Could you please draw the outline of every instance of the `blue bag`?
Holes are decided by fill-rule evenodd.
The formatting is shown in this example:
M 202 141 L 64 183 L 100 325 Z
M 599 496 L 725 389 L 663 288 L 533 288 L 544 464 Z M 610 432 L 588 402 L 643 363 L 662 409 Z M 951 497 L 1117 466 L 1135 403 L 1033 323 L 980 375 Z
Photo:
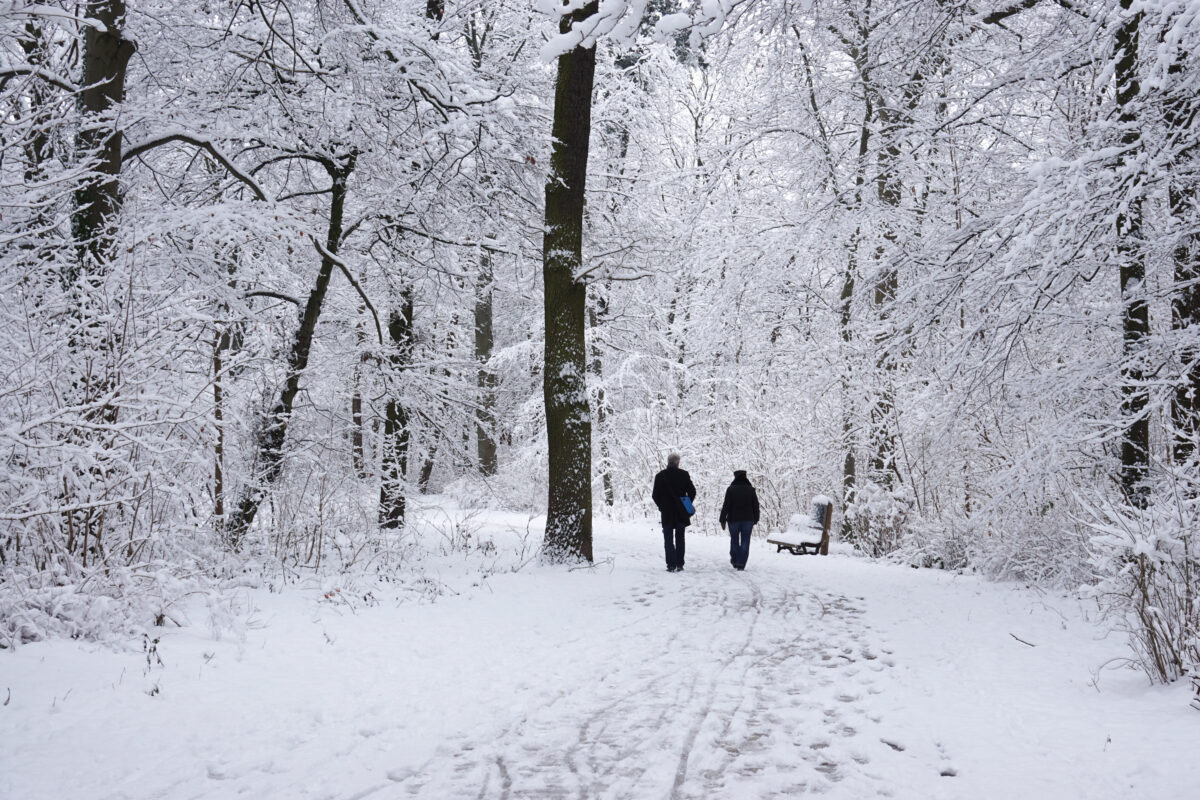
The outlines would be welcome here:
M 682 503 L 685 510 L 689 516 L 694 515 L 695 511 L 691 498 L 683 495 L 680 499 Z

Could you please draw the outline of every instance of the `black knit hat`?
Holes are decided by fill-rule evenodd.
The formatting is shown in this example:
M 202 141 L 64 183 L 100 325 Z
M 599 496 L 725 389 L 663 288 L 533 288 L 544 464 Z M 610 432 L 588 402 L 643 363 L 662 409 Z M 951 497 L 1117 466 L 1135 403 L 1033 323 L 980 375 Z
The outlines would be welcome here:
M 747 478 L 747 474 L 746 470 L 734 470 L 734 477 L 737 478 L 743 478 L 743 479 Z

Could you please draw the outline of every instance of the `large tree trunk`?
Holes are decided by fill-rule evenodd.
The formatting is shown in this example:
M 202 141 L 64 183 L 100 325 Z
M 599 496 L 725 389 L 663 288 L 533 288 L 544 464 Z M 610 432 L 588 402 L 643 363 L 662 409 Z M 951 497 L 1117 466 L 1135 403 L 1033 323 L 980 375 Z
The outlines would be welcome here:
M 84 119 L 76 141 L 80 157 L 93 161 L 89 176 L 76 191 L 73 221 L 74 237 L 78 251 L 78 262 L 63 275 L 64 286 L 69 289 L 75 288 L 80 275 L 90 272 L 102 274 L 111 260 L 114 237 L 113 228 L 120 205 L 119 179 L 121 167 L 122 134 L 116 123 L 114 110 L 124 99 L 127 65 L 135 50 L 135 43 L 122 37 L 126 10 L 124 0 L 101 0 L 92 4 L 90 18 L 103 27 L 87 25 L 84 34 L 84 51 L 79 106 Z
M 226 521 L 224 536 L 227 545 L 235 551 L 240 548 L 268 490 L 279 478 L 283 465 L 283 448 L 295 399 L 300 390 L 300 379 L 308 364 L 312 343 L 335 265 L 335 258 L 342 235 L 347 182 L 354 168 L 355 156 L 351 154 L 336 162 L 327 162 L 325 166 L 332 180 L 330 212 L 325 250 L 314 286 L 306 302 L 289 352 L 286 378 L 277 400 L 261 422 L 255 444 L 254 469 L 250 480 L 242 490 L 238 504 Z
M 545 323 L 544 392 L 549 464 L 549 494 L 544 553 L 549 562 L 592 560 L 591 425 L 586 387 L 586 285 L 575 277 L 581 265 L 584 204 L 596 54 L 595 47 L 576 47 L 559 57 L 552 134 L 551 174 L 545 189 L 545 225 L 543 257 Z M 568 33 L 572 22 L 583 20 L 598 12 L 596 0 L 562 18 L 561 30 Z
M 1122 309 L 1123 354 L 1121 374 L 1122 416 L 1127 426 L 1121 442 L 1120 481 L 1127 498 L 1133 505 L 1144 506 L 1149 462 L 1149 421 L 1142 363 L 1145 340 L 1149 333 L 1149 314 L 1145 288 L 1145 264 L 1141 246 L 1142 220 L 1142 202 L 1135 185 L 1125 212 L 1118 215 L 1116 222 L 1117 251 Z M 1134 150 L 1138 147 L 1140 134 L 1135 106 L 1140 92 L 1138 67 L 1139 29 L 1141 14 L 1130 14 L 1115 35 L 1115 67 L 1116 97 L 1124 151 L 1118 160 L 1117 169 L 1123 170 L 1136 160 Z M 1121 0 L 1121 8 L 1128 14 L 1134 0 Z

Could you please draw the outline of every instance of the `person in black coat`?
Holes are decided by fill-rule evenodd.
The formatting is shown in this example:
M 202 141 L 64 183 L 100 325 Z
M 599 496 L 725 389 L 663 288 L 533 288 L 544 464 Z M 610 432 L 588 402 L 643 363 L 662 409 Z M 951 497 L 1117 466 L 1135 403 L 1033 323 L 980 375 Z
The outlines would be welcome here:
M 673 572 L 682 571 L 684 566 L 685 544 L 685 529 L 690 523 L 690 516 L 681 499 L 686 497 L 693 501 L 696 496 L 696 491 L 688 473 L 679 467 L 680 455 L 673 453 L 668 456 L 667 467 L 654 476 L 652 498 L 661 515 L 667 570 Z
M 722 527 L 728 526 L 731 541 L 730 550 L 730 557 L 733 568 L 743 571 L 748 559 L 750 538 L 753 527 L 759 520 L 760 512 L 756 491 L 749 481 L 745 470 L 734 470 L 734 479 L 726 491 L 719 519 Z

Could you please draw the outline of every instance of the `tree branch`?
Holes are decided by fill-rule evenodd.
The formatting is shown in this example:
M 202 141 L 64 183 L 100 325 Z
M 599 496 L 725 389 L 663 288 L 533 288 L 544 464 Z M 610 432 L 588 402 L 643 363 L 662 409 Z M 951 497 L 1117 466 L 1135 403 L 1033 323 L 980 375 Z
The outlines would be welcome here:
M 34 76 L 42 80 L 68 92 L 76 92 L 80 88 L 50 71 L 42 68 L 29 66 L 0 67 L 0 90 L 11 78 L 21 76 Z
M 254 297 L 267 297 L 287 302 L 297 306 L 303 305 L 299 299 L 289 295 L 269 290 L 253 290 L 244 293 L 242 298 L 247 299 Z
M 182 131 L 173 131 L 136 143 L 125 150 L 122 155 L 122 161 L 126 161 L 162 145 L 177 141 L 188 143 L 205 151 L 216 161 L 226 168 L 231 175 L 249 188 L 260 201 L 268 202 L 268 198 L 264 189 L 253 177 L 236 166 L 230 158 L 214 145 L 212 141 L 204 137 Z
M 315 238 L 312 238 L 313 243 L 318 253 L 339 268 L 357 292 L 372 315 L 380 344 L 384 344 L 381 325 L 378 314 L 362 287 L 350 271 L 348 267 L 340 257 L 330 251 Z

